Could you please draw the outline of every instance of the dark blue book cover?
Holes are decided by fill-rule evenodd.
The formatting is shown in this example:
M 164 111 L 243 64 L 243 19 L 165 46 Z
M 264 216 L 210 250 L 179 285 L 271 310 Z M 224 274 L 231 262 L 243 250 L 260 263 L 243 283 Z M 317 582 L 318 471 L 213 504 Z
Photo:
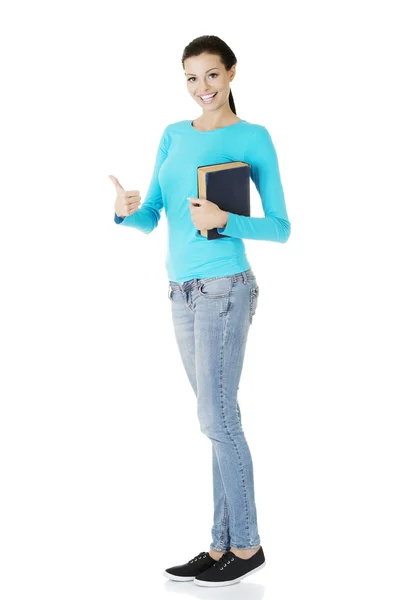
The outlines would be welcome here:
M 198 176 L 198 198 L 204 198 L 216 204 L 222 210 L 244 216 L 250 216 L 250 164 L 240 161 L 200 166 L 197 168 Z M 196 230 L 209 240 L 213 240 L 223 237 L 229 237 L 218 232 L 216 228 L 208 230 Z

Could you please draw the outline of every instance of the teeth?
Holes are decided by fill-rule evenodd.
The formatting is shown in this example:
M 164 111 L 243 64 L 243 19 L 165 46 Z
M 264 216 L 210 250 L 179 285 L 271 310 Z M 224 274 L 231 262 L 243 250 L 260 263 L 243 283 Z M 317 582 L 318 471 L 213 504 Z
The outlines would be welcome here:
M 216 93 L 212 94 L 210 94 L 206 96 L 199 96 L 203 99 L 208 99 L 214 96 Z

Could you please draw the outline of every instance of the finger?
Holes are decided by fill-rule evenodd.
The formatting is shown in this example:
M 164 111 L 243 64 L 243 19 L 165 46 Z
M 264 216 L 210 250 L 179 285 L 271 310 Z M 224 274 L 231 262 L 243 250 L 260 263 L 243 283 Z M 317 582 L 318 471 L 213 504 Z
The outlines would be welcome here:
M 122 187 L 117 178 L 111 175 L 109 175 L 109 177 L 114 184 L 118 192 L 124 191 L 123 187 Z
M 124 190 L 122 195 L 127 198 L 135 198 L 141 195 L 139 190 L 132 190 L 126 191 Z
M 121 198 L 121 200 L 125 207 L 133 207 L 138 206 L 141 202 L 141 198 L 139 195 L 138 197 L 132 198 Z
M 141 199 L 133 200 L 126 200 L 125 198 L 124 203 L 125 207 L 130 208 L 134 208 L 138 207 L 141 203 Z
M 190 211 L 193 207 L 198 207 L 201 205 L 196 201 L 199 199 L 195 198 L 187 198 L 190 204 L 189 207 Z

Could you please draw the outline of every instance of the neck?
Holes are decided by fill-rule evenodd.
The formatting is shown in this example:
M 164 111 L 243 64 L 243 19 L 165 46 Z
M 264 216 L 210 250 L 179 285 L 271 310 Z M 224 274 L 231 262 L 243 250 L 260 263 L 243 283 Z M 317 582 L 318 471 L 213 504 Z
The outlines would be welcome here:
M 204 111 L 201 117 L 197 121 L 200 125 L 206 129 L 214 129 L 228 125 L 240 119 L 233 112 L 230 107 L 225 104 L 226 108 L 221 107 L 221 109 L 209 112 L 208 111 Z

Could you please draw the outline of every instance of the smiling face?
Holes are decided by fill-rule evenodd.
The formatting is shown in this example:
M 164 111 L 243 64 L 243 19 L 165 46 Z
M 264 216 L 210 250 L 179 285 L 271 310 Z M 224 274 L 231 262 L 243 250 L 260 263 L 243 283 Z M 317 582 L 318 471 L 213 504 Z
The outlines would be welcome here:
M 201 55 L 188 58 L 184 61 L 185 67 L 185 74 L 188 92 L 195 100 L 200 105 L 206 110 L 214 110 L 220 107 L 229 101 L 230 87 L 230 83 L 233 79 L 235 75 L 235 65 L 227 72 L 218 55 L 202 53 Z M 215 97 L 208 97 L 213 94 Z M 203 100 L 202 97 L 206 96 Z

